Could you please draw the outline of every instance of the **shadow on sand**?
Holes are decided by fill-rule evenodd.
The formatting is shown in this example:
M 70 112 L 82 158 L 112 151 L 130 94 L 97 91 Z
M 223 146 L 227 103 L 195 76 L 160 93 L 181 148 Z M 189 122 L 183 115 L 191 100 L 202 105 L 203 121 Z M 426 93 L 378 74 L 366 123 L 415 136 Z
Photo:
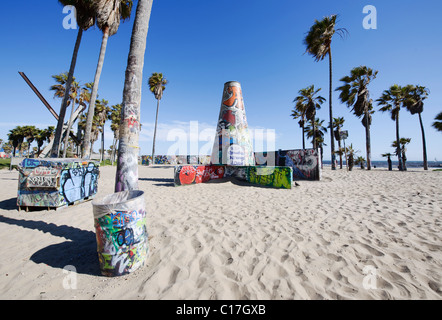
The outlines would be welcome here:
M 91 231 L 87 231 L 66 225 L 58 226 L 54 224 L 41 221 L 23 220 L 0 216 L 0 223 L 2 223 L 19 226 L 25 228 L 41 231 L 45 233 L 49 233 L 55 236 L 67 239 L 65 242 L 50 245 L 34 253 L 29 259 L 38 264 L 43 263 L 55 268 L 62 269 L 69 265 L 74 266 L 79 274 L 85 274 L 97 276 L 101 276 L 98 259 L 95 233 Z

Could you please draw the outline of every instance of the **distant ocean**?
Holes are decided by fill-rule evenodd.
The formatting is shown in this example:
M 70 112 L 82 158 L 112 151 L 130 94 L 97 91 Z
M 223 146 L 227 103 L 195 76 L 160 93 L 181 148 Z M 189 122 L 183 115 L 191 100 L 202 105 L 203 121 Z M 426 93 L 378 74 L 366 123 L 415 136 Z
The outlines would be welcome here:
M 423 168 L 423 161 L 407 161 L 405 165 L 409 168 Z M 372 167 L 381 168 L 388 168 L 388 164 L 387 161 L 372 161 Z M 441 168 L 442 170 L 442 161 L 428 161 L 428 166 L 431 168 Z M 398 161 L 393 161 L 392 159 L 392 165 L 393 169 L 397 168 L 398 166 Z M 331 161 L 329 160 L 324 160 L 324 165 L 331 165 Z M 342 164 L 345 165 L 345 159 Z M 338 160 L 338 167 L 339 165 L 339 158 Z M 357 166 L 354 167 L 359 167 L 359 165 Z M 366 163 L 365 166 L 366 168 Z

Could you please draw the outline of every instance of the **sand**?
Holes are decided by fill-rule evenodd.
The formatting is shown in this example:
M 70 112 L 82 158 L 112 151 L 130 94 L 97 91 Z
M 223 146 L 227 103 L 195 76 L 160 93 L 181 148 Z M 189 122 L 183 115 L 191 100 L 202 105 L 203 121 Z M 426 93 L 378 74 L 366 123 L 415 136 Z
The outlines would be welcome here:
M 0 299 L 285 299 L 442 299 L 442 172 L 414 169 L 404 172 L 375 169 L 370 172 L 356 168 L 352 171 L 324 169 L 322 182 L 298 181 L 299 186 L 289 190 L 270 189 L 229 181 L 214 181 L 204 184 L 181 187 L 173 187 L 173 167 L 140 167 L 139 188 L 145 191 L 150 251 L 145 266 L 128 275 L 112 278 L 101 277 L 97 255 L 91 201 L 59 210 L 18 211 L 16 205 L 18 171 L 0 170 Z M 115 167 L 101 167 L 98 197 L 113 193 Z

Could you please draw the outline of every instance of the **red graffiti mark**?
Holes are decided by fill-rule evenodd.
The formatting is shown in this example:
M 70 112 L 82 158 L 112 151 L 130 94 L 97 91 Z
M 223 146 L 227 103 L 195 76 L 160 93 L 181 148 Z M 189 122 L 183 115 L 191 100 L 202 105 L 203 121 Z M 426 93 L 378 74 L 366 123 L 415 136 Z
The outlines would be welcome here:
M 241 90 L 239 87 L 233 86 L 232 87 L 228 87 L 227 92 L 232 95 L 226 100 L 222 102 L 225 106 L 232 107 L 233 107 L 236 99 L 237 103 L 236 107 L 242 109 L 244 109 L 243 102 L 241 98 L 242 96 Z
M 183 168 L 182 166 L 179 176 L 179 178 L 182 185 L 188 184 L 192 184 L 194 182 L 196 175 L 197 171 L 196 171 L 195 167 L 191 166 L 184 166 Z
M 214 171 L 211 172 L 211 179 L 220 179 L 224 177 L 224 172 L 225 174 L 224 167 L 222 166 L 215 166 L 210 168 Z
M 223 120 L 224 120 L 229 123 L 233 125 L 235 125 L 236 121 L 236 117 L 232 112 L 232 110 L 227 110 L 223 115 Z
M 210 171 L 211 167 L 207 166 L 199 166 L 198 168 L 197 166 L 197 171 L 195 181 L 195 183 L 201 183 L 206 182 L 210 180 L 211 175 Z
M 128 124 L 129 129 L 130 128 L 134 128 L 135 125 L 139 126 L 138 125 L 138 121 L 135 116 L 131 115 L 130 115 L 127 120 Z

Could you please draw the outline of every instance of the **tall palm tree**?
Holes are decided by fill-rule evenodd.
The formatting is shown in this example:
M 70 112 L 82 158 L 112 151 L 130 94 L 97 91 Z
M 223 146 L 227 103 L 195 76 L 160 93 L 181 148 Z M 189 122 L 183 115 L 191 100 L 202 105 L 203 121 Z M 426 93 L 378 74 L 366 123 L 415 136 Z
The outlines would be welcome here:
M 400 85 L 394 84 L 389 89 L 384 91 L 379 99 L 376 100 L 381 107 L 379 110 L 383 112 L 390 111 L 391 113 L 391 119 L 396 122 L 396 141 L 400 141 L 399 128 L 399 118 L 400 108 L 404 101 L 405 95 L 405 91 Z M 398 158 L 399 166 L 399 170 L 403 172 L 403 166 L 399 143 L 396 148 L 396 154 Z
M 411 138 L 400 138 L 399 141 L 399 145 L 396 140 L 392 142 L 392 147 L 396 148 L 396 152 L 400 151 L 399 152 L 401 153 L 402 163 L 402 168 L 405 172 L 407 170 L 406 165 L 406 159 L 407 161 L 406 154 L 406 150 L 405 146 L 411 142 Z
M 115 188 L 115 192 L 121 191 L 138 189 L 138 167 L 139 145 L 140 119 L 140 109 L 144 60 L 149 23 L 152 5 L 153 0 L 138 0 L 136 15 L 132 32 L 131 41 L 125 77 L 122 106 L 118 157 L 117 166 Z
M 72 99 L 71 114 L 69 118 L 67 129 L 64 142 L 63 158 L 65 158 L 66 157 L 67 147 L 69 139 L 71 129 L 73 122 L 73 116 L 76 104 L 80 104 L 80 86 L 78 82 L 74 81 L 73 81 L 71 85 L 71 95 Z
M 149 88 L 151 92 L 152 92 L 157 100 L 156 118 L 155 123 L 154 135 L 153 142 L 152 155 L 152 159 L 154 159 L 155 151 L 156 134 L 158 117 L 159 103 L 162 98 L 164 90 L 165 90 L 165 86 L 168 82 L 164 77 L 162 73 L 152 73 L 152 74 L 148 81 Z
M 76 18 L 78 27 L 78 31 L 73 53 L 65 87 L 65 95 L 64 93 L 57 124 L 53 145 L 51 151 L 51 157 L 58 157 L 59 153 L 62 131 L 64 124 L 64 120 L 68 103 L 68 98 L 75 68 L 79 49 L 82 37 L 83 31 L 85 31 L 95 24 L 95 14 L 91 0 L 58 0 L 63 5 L 71 5 L 75 6 L 77 15 Z
M 335 33 L 336 33 L 342 37 L 347 33 L 347 30 L 343 28 L 335 29 L 336 23 L 337 15 L 332 15 L 324 18 L 320 21 L 316 20 L 312 27 L 311 27 L 304 40 L 304 45 L 307 47 L 306 52 L 314 57 L 316 62 L 321 61 L 328 55 L 329 59 L 329 113 L 330 129 L 332 170 L 336 170 L 334 149 L 333 124 L 332 95 L 332 53 L 331 49 L 332 39 Z
M 336 140 L 338 141 L 338 151 L 336 152 L 339 156 L 340 160 L 340 168 L 341 170 L 343 166 L 343 162 L 342 157 L 343 153 L 341 149 L 341 130 L 345 120 L 343 117 L 339 117 L 337 118 L 333 118 L 334 124 L 333 124 L 336 129 L 334 132 Z
M 404 104 L 408 111 L 413 115 L 417 113 L 419 117 L 419 121 L 422 135 L 423 155 L 424 170 L 428 170 L 428 166 L 427 155 L 425 133 L 421 113 L 423 112 L 423 108 L 424 104 L 423 101 L 427 98 L 429 94 L 429 90 L 423 86 L 417 86 L 409 85 L 405 87 L 406 93 L 406 98 Z
M 310 121 L 313 127 L 313 132 L 314 130 L 316 111 L 318 109 L 320 109 L 321 105 L 326 99 L 318 95 L 321 88 L 315 90 L 314 85 L 309 86 L 309 87 L 299 90 L 298 95 L 294 100 L 295 104 L 295 108 L 292 112 L 292 117 L 295 119 L 300 118 L 299 124 L 302 129 L 303 145 L 303 149 L 305 149 L 305 123 L 308 119 Z M 316 141 L 314 138 L 312 147 L 316 149 Z
M 302 148 L 305 149 L 305 126 L 306 120 L 305 109 L 299 109 L 297 106 L 296 108 L 292 110 L 292 112 L 291 116 L 296 120 L 296 119 L 300 119 L 298 122 L 299 125 L 302 130 Z
M 435 119 L 433 120 L 435 120 L 432 125 L 437 131 L 442 132 L 442 112 L 441 112 L 437 115 L 436 115 Z
M 362 118 L 362 123 L 365 128 L 366 134 L 366 148 L 367 170 L 371 170 L 371 154 L 370 131 L 371 119 L 372 121 L 371 113 L 373 113 L 372 109 L 372 104 L 369 95 L 368 86 L 370 82 L 376 78 L 378 71 L 373 71 L 372 69 L 365 66 L 359 66 L 351 70 L 350 75 L 339 80 L 344 83 L 342 86 L 337 88 L 336 91 L 340 91 L 340 97 L 341 102 L 346 104 L 353 112 L 357 117 Z
M 110 112 L 110 108 L 106 105 L 108 105 L 108 101 L 103 99 L 101 101 L 97 102 L 96 107 L 96 111 L 97 131 L 101 132 L 101 161 L 104 161 L 104 129 L 105 123 L 108 118 Z
M 111 150 L 112 150 L 111 159 L 112 165 L 115 161 L 116 147 L 119 137 L 120 126 L 121 112 L 121 108 L 122 108 L 121 104 L 118 104 L 116 105 L 111 106 L 110 111 L 108 115 L 108 119 L 112 122 L 111 123 L 110 127 L 114 134 L 114 137 Z
M 323 141 L 324 135 L 327 131 L 327 128 L 323 126 L 324 120 L 320 120 L 319 118 L 314 118 L 316 119 L 309 124 L 308 124 L 305 129 L 307 134 L 307 137 L 312 139 L 312 144 L 316 150 L 318 140 L 319 141 Z
M 94 115 L 99 83 L 103 66 L 108 39 L 111 36 L 117 33 L 120 24 L 120 20 L 125 20 L 129 18 L 132 10 L 133 0 L 94 0 L 93 5 L 96 15 L 97 25 L 103 34 L 99 57 L 95 74 L 89 107 L 87 115 L 85 134 L 83 145 L 83 157 L 88 158 L 90 157 L 90 144 L 92 128 L 92 124 Z
M 71 115 L 68 122 L 68 128 L 70 129 L 73 111 L 75 105 L 79 84 L 75 81 L 75 77 L 72 77 L 70 87 L 69 94 L 65 100 L 66 88 L 68 84 L 69 78 L 69 74 L 66 72 L 60 74 L 51 76 L 56 82 L 56 84 L 51 86 L 49 90 L 54 91 L 54 97 L 60 98 L 66 101 L 65 110 L 66 112 L 67 107 L 72 106 Z M 52 153 L 54 151 L 54 144 L 52 151 L 51 149 L 51 157 L 59 156 L 59 151 L 62 137 L 60 136 L 59 144 L 57 148 L 57 153 Z M 64 144 L 66 144 L 68 140 L 69 134 L 69 130 L 66 133 Z M 57 136 L 57 130 L 54 139 L 54 143 Z M 64 150 L 63 158 L 66 155 Z M 66 148 L 63 149 L 66 150 Z

